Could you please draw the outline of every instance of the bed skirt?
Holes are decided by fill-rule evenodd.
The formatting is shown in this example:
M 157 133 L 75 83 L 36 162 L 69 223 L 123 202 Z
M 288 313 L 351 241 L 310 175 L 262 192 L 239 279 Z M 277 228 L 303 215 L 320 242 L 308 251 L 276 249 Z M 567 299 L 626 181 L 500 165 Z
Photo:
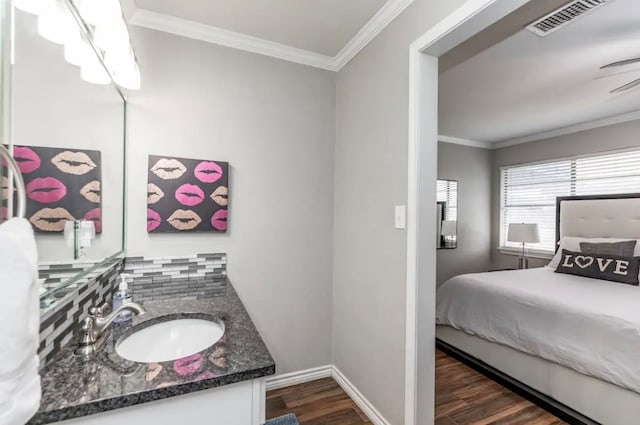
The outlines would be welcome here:
M 522 391 L 527 392 L 535 398 L 541 394 L 544 402 L 550 405 L 554 410 L 558 410 L 574 418 L 573 423 L 613 425 L 637 425 L 640 421 L 640 394 L 622 388 L 599 379 L 584 375 L 561 365 L 522 352 L 500 344 L 491 342 L 447 326 L 436 326 L 436 338 L 466 356 L 470 361 L 479 360 L 481 369 L 483 363 L 496 370 L 514 385 L 519 386 Z

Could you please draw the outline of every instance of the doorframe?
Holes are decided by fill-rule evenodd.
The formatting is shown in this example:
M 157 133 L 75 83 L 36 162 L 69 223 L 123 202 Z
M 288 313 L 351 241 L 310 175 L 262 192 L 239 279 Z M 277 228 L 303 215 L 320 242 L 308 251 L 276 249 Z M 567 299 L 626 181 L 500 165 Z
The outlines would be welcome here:
M 434 424 L 435 382 L 435 309 L 436 269 L 435 225 L 435 213 L 437 169 L 438 119 L 438 57 L 444 53 L 507 15 L 532 0 L 469 0 L 413 42 L 409 49 L 409 87 L 407 219 L 406 328 L 405 345 L 405 425 L 430 425 Z

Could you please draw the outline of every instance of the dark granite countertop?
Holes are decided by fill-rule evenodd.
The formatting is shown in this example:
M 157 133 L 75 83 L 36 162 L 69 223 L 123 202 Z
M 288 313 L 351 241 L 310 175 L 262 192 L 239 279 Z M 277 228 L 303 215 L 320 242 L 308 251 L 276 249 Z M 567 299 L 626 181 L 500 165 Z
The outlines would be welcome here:
M 87 357 L 73 355 L 75 343 L 71 343 L 59 353 L 41 372 L 43 392 L 40 409 L 27 425 L 40 425 L 107 411 L 271 375 L 275 373 L 275 363 L 233 287 L 229 282 L 223 295 L 197 301 L 185 300 L 149 301 L 144 303 L 147 314 L 134 318 L 132 322 L 115 326 L 108 337 L 105 348 L 95 355 Z M 132 333 L 132 326 L 141 328 L 155 322 L 188 317 L 196 317 L 224 322 L 225 334 L 216 344 L 198 353 L 179 360 L 159 363 L 139 363 L 126 360 L 115 354 L 115 343 L 122 337 Z

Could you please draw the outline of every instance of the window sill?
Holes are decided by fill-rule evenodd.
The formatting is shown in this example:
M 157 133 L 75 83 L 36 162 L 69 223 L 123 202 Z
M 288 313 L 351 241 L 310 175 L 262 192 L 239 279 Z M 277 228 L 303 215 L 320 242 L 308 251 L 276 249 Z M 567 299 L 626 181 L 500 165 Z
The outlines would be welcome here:
M 554 253 L 546 251 L 535 251 L 527 250 L 525 255 L 529 258 L 534 258 L 541 259 L 550 260 L 554 257 Z M 520 257 L 522 253 L 522 249 L 507 247 L 498 247 L 497 249 L 503 254 L 507 255 L 511 255 Z

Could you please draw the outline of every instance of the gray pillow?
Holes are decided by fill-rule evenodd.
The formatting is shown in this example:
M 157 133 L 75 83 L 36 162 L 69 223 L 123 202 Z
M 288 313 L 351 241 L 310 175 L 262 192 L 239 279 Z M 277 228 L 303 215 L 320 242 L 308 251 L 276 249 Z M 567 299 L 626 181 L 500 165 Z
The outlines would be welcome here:
M 580 242 L 580 249 L 582 253 L 591 254 L 616 255 L 626 257 L 633 257 L 637 240 L 628 240 L 630 241 L 625 241 L 609 243 L 598 243 Z
M 639 285 L 638 275 L 640 268 L 640 257 L 627 257 L 605 254 L 587 254 L 583 252 L 576 252 L 563 249 L 560 262 L 555 272 L 592 278 L 633 285 Z

